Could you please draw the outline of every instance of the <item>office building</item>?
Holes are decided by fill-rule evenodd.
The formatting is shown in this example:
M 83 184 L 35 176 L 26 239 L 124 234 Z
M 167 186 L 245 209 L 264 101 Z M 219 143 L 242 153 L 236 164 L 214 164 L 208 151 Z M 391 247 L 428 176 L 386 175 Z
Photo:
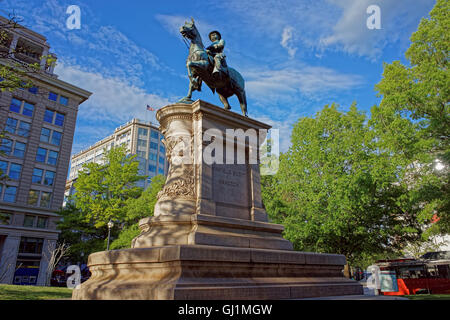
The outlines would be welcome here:
M 6 64 L 16 60 L 27 63 L 37 63 L 41 66 L 40 70 L 26 74 L 33 83 L 33 88 L 18 89 L 14 91 L 0 91 L 0 128 L 5 134 L 0 141 L 0 167 L 2 174 L 0 181 L 0 283 L 29 284 L 45 285 L 46 271 L 50 254 L 56 244 L 59 232 L 56 223 L 60 218 L 56 213 L 62 206 L 78 109 L 79 104 L 87 100 L 91 93 L 59 79 L 53 71 L 53 65 L 49 66 L 41 57 L 49 54 L 50 47 L 45 37 L 24 27 L 18 26 L 6 30 L 8 38 L 0 43 L 0 50 L 9 52 L 11 56 L 3 58 L 0 63 Z M 8 21 L 0 16 L 1 22 Z

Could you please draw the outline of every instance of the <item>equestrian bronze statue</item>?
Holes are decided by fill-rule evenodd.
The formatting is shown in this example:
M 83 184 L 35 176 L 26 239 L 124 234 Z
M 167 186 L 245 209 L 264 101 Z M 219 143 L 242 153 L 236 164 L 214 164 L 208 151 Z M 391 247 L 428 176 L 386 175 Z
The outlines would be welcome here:
M 230 110 L 231 108 L 227 99 L 233 95 L 237 95 L 243 115 L 247 117 L 247 104 L 244 86 L 245 86 L 243 77 L 234 69 L 227 66 L 223 52 L 225 43 L 218 31 L 212 31 L 209 35 L 212 44 L 205 49 L 200 34 L 196 27 L 193 18 L 190 22 L 186 22 L 180 29 L 181 36 L 190 40 L 189 53 L 187 60 L 187 67 L 189 79 L 189 88 L 187 96 L 178 101 L 184 103 L 192 103 L 192 93 L 194 90 L 201 91 L 202 82 L 205 82 L 210 89 L 218 94 L 226 110 Z

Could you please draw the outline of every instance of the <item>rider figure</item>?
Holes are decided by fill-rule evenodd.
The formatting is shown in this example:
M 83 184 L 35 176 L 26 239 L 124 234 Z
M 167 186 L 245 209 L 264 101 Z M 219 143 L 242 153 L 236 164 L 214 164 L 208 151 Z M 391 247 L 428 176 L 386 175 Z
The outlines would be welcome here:
M 221 38 L 221 34 L 215 30 L 209 33 L 209 38 L 212 42 L 212 44 L 206 48 L 206 52 L 214 58 L 214 64 L 213 77 L 217 77 L 220 75 L 220 71 L 227 74 L 227 67 L 223 50 L 225 45 L 225 41 Z

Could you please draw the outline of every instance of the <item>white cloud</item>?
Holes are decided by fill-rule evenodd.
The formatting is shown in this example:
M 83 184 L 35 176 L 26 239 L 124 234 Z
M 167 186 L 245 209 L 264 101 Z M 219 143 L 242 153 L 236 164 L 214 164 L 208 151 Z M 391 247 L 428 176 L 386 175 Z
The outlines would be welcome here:
M 294 35 L 294 31 L 293 27 L 289 26 L 290 27 L 285 27 L 283 30 L 281 42 L 280 41 L 281 46 L 287 50 L 290 57 L 292 58 L 294 57 L 297 50 L 297 48 L 293 45 Z
M 246 85 L 248 96 L 256 100 L 270 100 L 274 101 L 288 99 L 292 96 L 302 95 L 311 99 L 315 99 L 318 97 L 322 97 L 328 93 L 351 89 L 359 86 L 363 83 L 363 79 L 360 75 L 346 74 L 342 74 L 332 69 L 321 67 L 308 66 L 294 66 L 276 70 L 260 70 L 262 71 L 249 70 L 245 72 L 247 80 Z

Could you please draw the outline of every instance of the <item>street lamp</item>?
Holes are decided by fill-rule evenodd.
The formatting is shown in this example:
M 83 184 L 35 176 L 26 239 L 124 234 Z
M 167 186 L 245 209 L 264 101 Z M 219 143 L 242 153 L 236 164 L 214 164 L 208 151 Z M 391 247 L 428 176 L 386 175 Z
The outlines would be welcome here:
M 438 159 L 436 159 L 435 162 L 435 169 L 439 171 L 440 171 L 445 168 L 445 165 Z
M 107 246 L 107 250 L 109 250 L 110 237 L 110 233 L 111 229 L 114 225 L 114 223 L 110 220 L 107 225 L 108 229 L 108 233 Z

